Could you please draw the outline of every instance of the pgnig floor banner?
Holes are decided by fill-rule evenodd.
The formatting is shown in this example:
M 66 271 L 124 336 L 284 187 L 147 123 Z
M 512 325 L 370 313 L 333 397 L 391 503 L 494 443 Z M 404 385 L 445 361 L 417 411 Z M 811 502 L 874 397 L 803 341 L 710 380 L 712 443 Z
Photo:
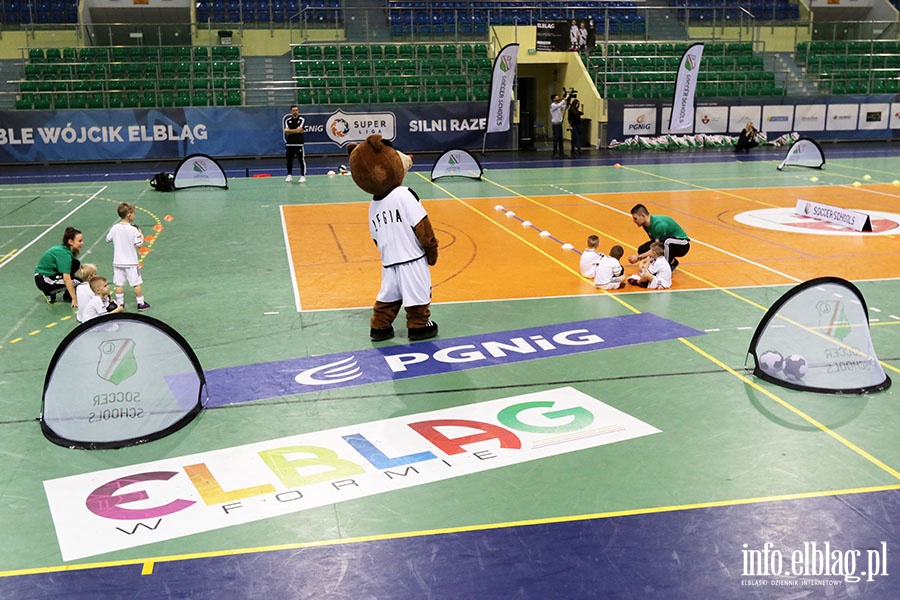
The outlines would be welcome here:
M 284 151 L 281 123 L 286 107 L 205 107 L 189 108 L 40 111 L 0 111 L 0 163 L 29 162 L 94 161 L 133 159 L 176 159 L 199 153 L 217 157 L 282 155 Z M 304 106 L 306 152 L 311 153 L 342 153 L 347 144 L 364 140 L 368 135 L 379 133 L 405 151 L 443 151 L 449 148 L 481 148 L 486 125 L 485 104 L 473 101 L 422 105 L 355 105 L 351 107 Z M 512 131 L 492 137 L 490 148 L 505 148 L 512 144 Z
M 177 538 L 448 479 L 624 441 L 656 433 L 660 430 L 573 388 L 561 388 L 320 431 L 45 481 L 44 486 L 63 559 L 67 561 Z
M 618 347 L 702 335 L 699 331 L 649 313 L 642 313 L 456 338 L 442 339 L 410 345 L 363 349 L 358 351 L 256 364 L 206 371 L 209 399 L 206 407 L 211 407 L 408 378 L 439 374 L 594 351 Z

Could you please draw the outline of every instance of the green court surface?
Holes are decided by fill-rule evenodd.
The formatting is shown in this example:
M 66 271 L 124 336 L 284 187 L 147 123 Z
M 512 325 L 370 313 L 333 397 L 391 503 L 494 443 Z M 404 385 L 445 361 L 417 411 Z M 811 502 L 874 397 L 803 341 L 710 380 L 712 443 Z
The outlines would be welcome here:
M 473 256 L 490 257 L 497 270 L 472 278 L 471 298 L 442 301 L 442 286 L 435 286 L 432 313 L 443 340 L 476 336 L 647 313 L 697 331 L 697 335 L 658 340 L 651 331 L 644 342 L 560 356 L 482 366 L 461 363 L 453 371 L 234 403 L 208 390 L 215 403 L 187 427 L 162 440 L 119 450 L 87 451 L 62 448 L 45 440 L 38 423 L 45 372 L 56 346 L 77 324 L 67 303 L 46 304 L 31 280 L 37 259 L 71 224 L 84 231 L 84 261 L 98 263 L 101 274 L 111 274 L 111 247 L 103 240 L 119 201 L 134 202 L 143 231 L 160 226 L 142 264 L 149 315 L 170 325 L 191 344 L 205 371 L 405 346 L 405 324 L 391 342 L 375 345 L 367 339 L 372 295 L 361 295 L 351 307 L 296 310 L 306 294 L 327 294 L 330 287 L 352 290 L 359 274 L 378 280 L 378 263 L 350 264 L 315 282 L 294 277 L 281 207 L 358 203 L 358 247 L 341 246 L 350 258 L 372 253 L 364 228 L 367 197 L 346 177 L 310 176 L 307 184 L 287 184 L 280 178 L 231 178 L 228 190 L 198 188 L 162 195 L 140 180 L 0 186 L 0 532 L 0 579 L 21 578 L 77 565 L 150 564 L 171 560 L 269 551 L 284 546 L 330 545 L 350 540 L 370 540 L 624 514 L 631 515 L 900 488 L 897 388 L 866 396 L 817 394 L 786 389 L 755 379 L 746 350 L 764 311 L 795 283 L 829 274 L 854 281 L 869 307 L 872 340 L 887 374 L 896 381 L 900 364 L 900 271 L 897 234 L 835 236 L 786 232 L 740 224 L 733 216 L 758 209 L 791 208 L 800 194 L 884 213 L 900 212 L 899 159 L 890 156 L 834 159 L 822 171 L 775 169 L 778 160 L 702 162 L 689 156 L 661 164 L 543 168 L 487 169 L 484 181 L 442 179 L 432 184 L 422 172 L 411 173 L 406 181 L 429 206 L 460 204 L 466 222 L 440 222 L 439 231 L 454 231 L 453 243 L 443 237 L 439 266 L 472 239 Z M 45 481 L 452 408 L 476 410 L 481 403 L 569 387 L 660 430 L 656 433 L 305 509 L 171 538 L 64 560 L 44 488 Z M 600 292 L 576 278 L 578 254 L 562 250 L 560 241 L 582 250 L 587 234 L 599 232 L 604 242 L 635 246 L 645 240 L 627 213 L 636 200 L 679 220 L 694 240 L 669 291 Z M 802 535 L 811 513 L 758 527 Z M 551 231 L 552 241 L 502 215 L 495 204 Z M 217 473 L 222 488 L 250 485 L 236 469 Z M 740 548 L 723 545 L 721 561 L 740 563 Z M 293 249 L 314 263 L 322 249 L 309 247 Z M 472 277 L 474 267 L 462 260 L 453 277 Z M 514 291 L 526 283 L 544 291 L 522 298 Z M 893 535 L 890 551 L 900 551 L 900 536 Z

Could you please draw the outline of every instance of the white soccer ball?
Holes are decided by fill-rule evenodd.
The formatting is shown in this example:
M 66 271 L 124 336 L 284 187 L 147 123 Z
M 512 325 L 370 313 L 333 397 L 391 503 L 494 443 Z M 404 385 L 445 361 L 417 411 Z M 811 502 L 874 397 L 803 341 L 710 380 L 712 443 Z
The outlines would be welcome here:
M 784 374 L 791 379 L 798 381 L 802 380 L 808 371 L 808 365 L 807 360 L 802 356 L 797 354 L 793 354 L 784 359 L 783 370 Z
M 774 376 L 783 369 L 783 357 L 779 352 L 772 350 L 766 350 L 758 356 L 759 368 L 766 374 Z
M 333 177 L 336 175 L 335 171 L 331 170 L 330 169 L 327 173 L 327 176 L 332 177 Z

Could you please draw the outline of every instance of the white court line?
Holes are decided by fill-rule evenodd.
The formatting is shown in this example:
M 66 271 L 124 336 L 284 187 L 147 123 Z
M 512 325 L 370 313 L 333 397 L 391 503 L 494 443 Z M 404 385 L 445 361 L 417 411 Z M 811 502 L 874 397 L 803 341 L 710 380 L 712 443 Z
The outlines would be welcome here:
M 707 247 L 716 251 L 764 270 L 766 270 L 792 281 L 800 283 L 804 281 L 767 266 L 748 259 L 712 245 L 701 241 L 694 238 L 690 238 L 691 244 L 696 243 Z M 628 213 L 580 194 L 573 194 L 577 197 L 612 211 L 630 217 L 632 216 Z
M 283 204 L 279 209 L 281 215 L 281 219 L 285 246 L 287 253 L 287 259 L 291 277 L 292 286 L 294 294 L 296 309 L 298 313 L 302 312 L 302 309 L 299 292 L 299 285 L 297 279 L 293 261 L 286 223 Z
M 83 207 L 105 190 L 109 186 L 104 186 L 78 206 L 65 215 L 55 223 L 49 226 L 40 234 L 1 263 L 0 264 L 0 268 L 2 268 L 10 263 L 15 258 L 37 242 L 54 228 L 60 224 Z

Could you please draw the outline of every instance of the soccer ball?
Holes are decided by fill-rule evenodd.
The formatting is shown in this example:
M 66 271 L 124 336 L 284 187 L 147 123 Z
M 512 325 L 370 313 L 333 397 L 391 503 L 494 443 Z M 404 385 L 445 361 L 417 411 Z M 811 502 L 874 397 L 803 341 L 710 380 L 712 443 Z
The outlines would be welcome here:
M 783 357 L 779 352 L 772 350 L 768 350 L 760 354 L 758 358 L 759 368 L 765 373 L 772 376 L 776 375 L 784 366 L 784 361 Z
M 784 360 L 783 370 L 786 376 L 796 381 L 802 380 L 807 373 L 808 369 L 807 361 L 803 356 L 796 354 L 792 354 Z

